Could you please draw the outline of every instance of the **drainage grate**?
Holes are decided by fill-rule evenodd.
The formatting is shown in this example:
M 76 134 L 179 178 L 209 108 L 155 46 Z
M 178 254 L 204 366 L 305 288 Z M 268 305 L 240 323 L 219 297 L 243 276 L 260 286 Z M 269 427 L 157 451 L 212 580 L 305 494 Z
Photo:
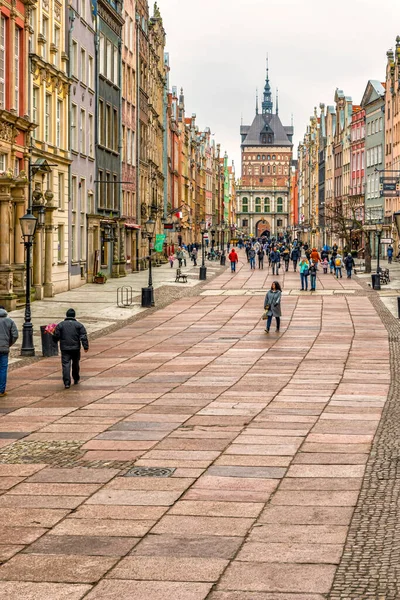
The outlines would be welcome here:
M 169 477 L 173 474 L 176 469 L 175 468 L 159 467 L 134 467 L 127 472 L 124 476 L 127 477 L 155 477 L 164 478 Z

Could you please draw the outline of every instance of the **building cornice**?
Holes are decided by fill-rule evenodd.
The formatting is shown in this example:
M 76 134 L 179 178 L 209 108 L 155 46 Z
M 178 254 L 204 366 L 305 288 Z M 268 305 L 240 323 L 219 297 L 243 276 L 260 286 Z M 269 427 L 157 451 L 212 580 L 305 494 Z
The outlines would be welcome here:
M 46 81 L 46 84 L 59 92 L 64 92 L 65 96 L 69 94 L 69 88 L 72 82 L 72 80 L 67 76 L 65 72 L 58 69 L 53 65 L 44 61 L 39 55 L 32 53 L 30 54 L 31 64 L 31 71 L 35 79 L 40 79 L 41 83 Z

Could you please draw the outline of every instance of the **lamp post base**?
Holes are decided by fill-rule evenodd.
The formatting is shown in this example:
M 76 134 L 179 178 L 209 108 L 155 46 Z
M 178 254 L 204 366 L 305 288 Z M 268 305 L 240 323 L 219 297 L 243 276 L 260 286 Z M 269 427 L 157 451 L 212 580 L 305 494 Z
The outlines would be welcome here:
M 145 287 L 147 288 L 142 288 L 141 292 L 142 292 L 141 306 L 144 307 L 151 307 L 155 305 L 154 300 L 154 292 L 153 287 Z
M 206 280 L 207 278 L 206 274 L 207 270 L 208 269 L 204 266 L 202 266 L 200 267 L 199 276 L 199 280 Z
M 220 259 L 220 264 L 221 266 L 225 266 L 226 264 L 226 257 L 225 253 L 222 253 Z
M 23 325 L 22 336 L 22 343 L 20 355 L 23 356 L 35 356 L 35 350 L 33 342 L 33 327 L 32 323 L 26 323 L 26 321 Z

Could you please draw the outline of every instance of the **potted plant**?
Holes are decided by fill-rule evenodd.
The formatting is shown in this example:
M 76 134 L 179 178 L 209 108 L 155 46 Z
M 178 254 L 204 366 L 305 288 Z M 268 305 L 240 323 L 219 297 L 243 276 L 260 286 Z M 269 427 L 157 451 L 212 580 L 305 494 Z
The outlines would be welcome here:
M 106 274 L 100 271 L 94 276 L 94 283 L 99 284 L 105 284 L 106 282 Z

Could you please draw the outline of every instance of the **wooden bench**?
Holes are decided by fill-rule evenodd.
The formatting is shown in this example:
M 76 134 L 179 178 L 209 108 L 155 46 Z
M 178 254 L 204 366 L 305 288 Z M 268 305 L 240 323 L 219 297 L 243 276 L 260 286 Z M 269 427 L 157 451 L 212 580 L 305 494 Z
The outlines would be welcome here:
M 380 275 L 380 283 L 383 284 L 388 284 L 390 281 L 389 269 L 385 268 L 381 268 L 379 269 Z
M 178 282 L 187 283 L 187 275 L 182 273 L 180 268 L 179 267 L 176 271 L 176 275 L 175 282 Z

